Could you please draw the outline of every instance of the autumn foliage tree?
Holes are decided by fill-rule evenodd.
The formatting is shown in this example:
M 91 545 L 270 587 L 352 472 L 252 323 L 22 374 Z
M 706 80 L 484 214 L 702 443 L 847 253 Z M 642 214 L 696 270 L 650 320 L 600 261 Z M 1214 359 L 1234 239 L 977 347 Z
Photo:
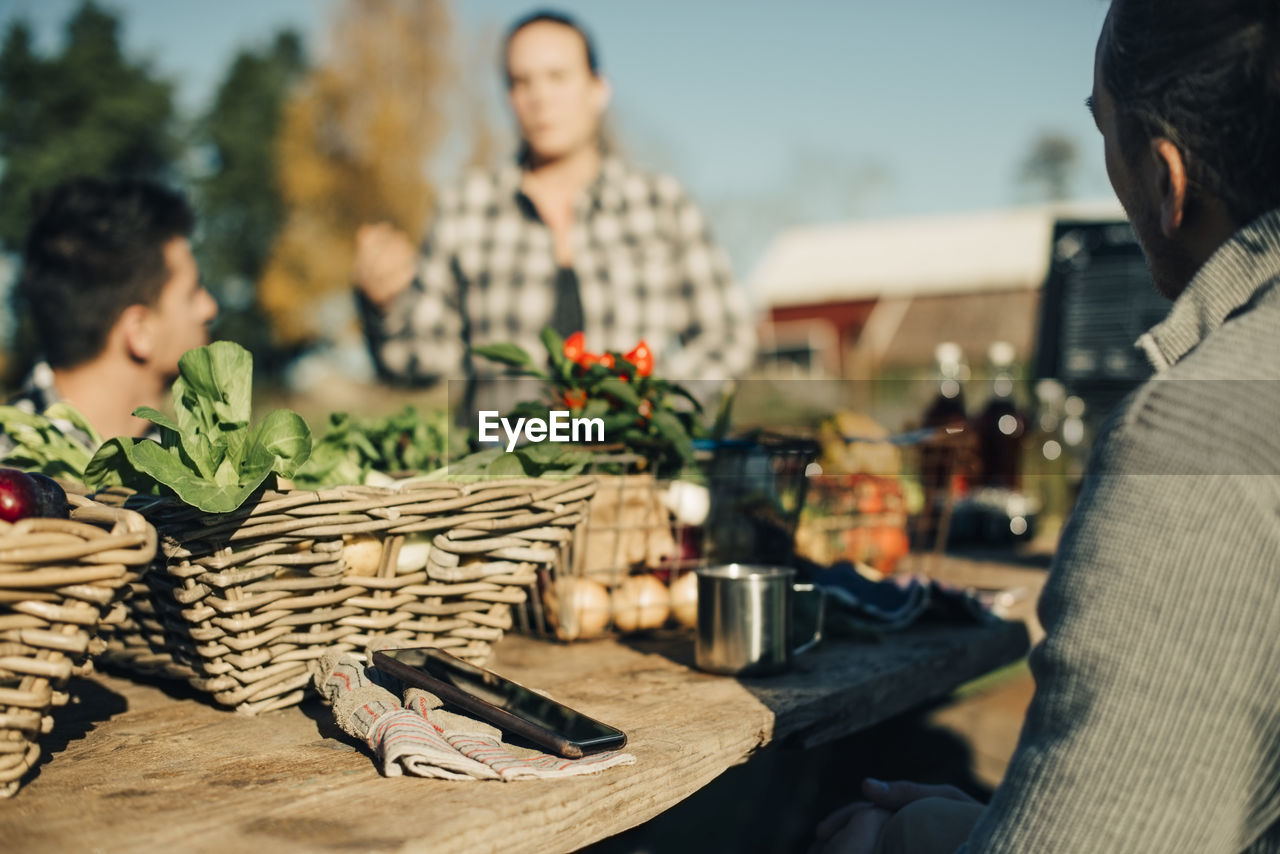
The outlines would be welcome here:
M 350 316 L 333 306 L 350 306 L 350 276 L 356 228 L 367 222 L 387 221 L 415 236 L 421 233 L 434 200 L 426 169 L 429 158 L 441 138 L 453 66 L 449 56 L 450 24 L 444 0 L 343 0 L 333 23 L 330 52 L 287 103 L 277 146 L 280 186 L 287 212 L 260 284 L 259 302 L 270 318 L 279 345 L 300 346 L 331 336 L 333 320 Z

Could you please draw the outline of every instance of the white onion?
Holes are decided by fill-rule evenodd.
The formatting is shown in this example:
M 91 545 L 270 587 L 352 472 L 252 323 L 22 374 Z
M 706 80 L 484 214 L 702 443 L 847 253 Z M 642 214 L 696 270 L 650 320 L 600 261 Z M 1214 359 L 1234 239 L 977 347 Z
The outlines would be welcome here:
M 376 537 L 370 534 L 345 535 L 342 553 L 343 562 L 346 566 L 346 575 L 374 577 L 378 571 L 382 553 L 382 542 Z
M 425 533 L 407 535 L 404 539 L 397 560 L 397 571 L 401 573 L 416 572 L 426 567 L 432 548 L 431 534 Z
M 560 585 L 561 595 L 565 597 L 569 620 L 561 619 L 560 636 L 565 640 L 594 637 L 603 633 L 609 621 L 611 604 L 608 591 L 603 585 L 586 578 L 567 579 Z
M 697 575 L 693 571 L 685 573 L 672 582 L 669 590 L 672 614 L 681 625 L 687 628 L 697 628 Z
M 668 488 L 663 497 L 663 503 L 679 523 L 693 527 L 700 526 L 706 521 L 710 507 L 710 498 L 708 489 L 702 485 L 686 481 L 674 481 Z
M 670 613 L 669 596 L 666 586 L 652 575 L 645 574 L 630 577 L 612 594 L 614 626 L 624 633 L 661 627 Z

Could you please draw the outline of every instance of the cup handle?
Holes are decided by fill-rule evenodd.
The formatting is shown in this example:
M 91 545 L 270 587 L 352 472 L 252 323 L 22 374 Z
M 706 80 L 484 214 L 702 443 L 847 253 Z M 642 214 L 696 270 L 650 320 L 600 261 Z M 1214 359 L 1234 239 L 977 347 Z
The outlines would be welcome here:
M 800 655 L 816 647 L 822 641 L 824 625 L 824 616 L 826 608 L 826 595 L 825 591 L 811 583 L 795 583 L 792 590 L 798 594 L 815 594 L 818 598 L 818 604 L 816 612 L 815 627 L 810 639 L 792 650 L 792 655 Z

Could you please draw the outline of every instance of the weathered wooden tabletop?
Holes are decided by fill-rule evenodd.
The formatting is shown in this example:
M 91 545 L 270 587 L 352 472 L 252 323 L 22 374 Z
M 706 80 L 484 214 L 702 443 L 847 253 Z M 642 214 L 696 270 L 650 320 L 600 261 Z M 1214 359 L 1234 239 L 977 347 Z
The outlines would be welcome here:
M 63 710 L 37 775 L 12 799 L 0 802 L 0 851 L 312 851 L 567 852 L 643 822 L 682 800 L 767 744 L 812 747 L 864 728 L 932 699 L 1025 653 L 1028 635 L 1020 622 L 994 625 L 922 625 L 879 642 L 835 640 L 800 658 L 793 672 L 777 677 L 741 681 L 692 670 L 692 639 L 680 637 L 631 642 L 603 641 L 562 646 L 512 636 L 500 644 L 490 667 L 626 731 L 637 763 L 592 777 L 526 782 L 451 782 L 381 777 L 365 748 L 336 729 L 327 708 L 313 700 L 299 707 L 250 718 L 215 709 L 178 686 L 162 688 L 99 674 L 77 684 L 82 702 Z

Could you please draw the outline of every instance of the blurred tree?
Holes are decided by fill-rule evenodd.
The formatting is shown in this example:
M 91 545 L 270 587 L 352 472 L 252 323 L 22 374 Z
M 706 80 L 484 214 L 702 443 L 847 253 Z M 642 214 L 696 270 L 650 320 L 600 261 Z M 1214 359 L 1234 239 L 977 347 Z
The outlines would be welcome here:
M 302 43 L 296 32 L 283 31 L 265 48 L 240 51 L 232 62 L 210 108 L 196 128 L 201 175 L 194 181 L 200 213 L 201 239 L 198 248 L 202 274 L 220 303 L 219 335 L 241 343 L 255 353 L 255 371 L 277 376 L 292 353 L 273 346 L 271 330 L 259 304 L 257 287 L 286 214 L 279 186 L 276 142 L 287 97 L 303 76 L 307 64 Z
M 1028 189 L 1033 195 L 1046 201 L 1055 201 L 1071 197 L 1071 187 L 1079 162 L 1079 152 L 1075 141 L 1061 132 L 1047 131 L 1037 137 L 1020 168 L 1019 183 Z
M 434 198 L 425 167 L 444 130 L 444 109 L 453 67 L 449 57 L 450 24 L 444 0 L 343 0 L 334 22 L 331 53 L 287 103 L 278 148 L 281 186 L 287 210 L 285 225 L 274 245 L 260 288 L 260 302 L 271 319 L 280 346 L 303 346 L 334 334 L 333 323 L 351 318 L 350 273 L 356 228 L 365 222 L 388 221 L 412 234 L 420 234 Z
M 34 52 L 31 28 L 21 19 L 10 24 L 0 47 L 0 251 L 20 252 L 38 195 L 73 175 L 173 178 L 178 151 L 171 84 L 155 75 L 145 63 L 130 62 L 121 51 L 118 17 L 87 1 L 68 19 L 61 53 L 45 56 Z M 10 349 L 0 368 L 9 384 L 16 382 L 32 361 L 37 344 L 21 306 L 13 306 L 18 319 Z
M 97 175 L 165 177 L 170 175 L 179 148 L 175 135 L 171 84 L 153 75 L 146 64 L 129 62 L 121 51 L 118 19 L 91 2 L 84 2 L 68 21 L 62 53 L 46 57 L 34 54 L 30 27 L 20 19 L 9 26 L 0 49 L 0 187 L 0 246 L 9 251 L 19 250 L 29 223 L 33 199 L 40 192 L 73 175 Z

